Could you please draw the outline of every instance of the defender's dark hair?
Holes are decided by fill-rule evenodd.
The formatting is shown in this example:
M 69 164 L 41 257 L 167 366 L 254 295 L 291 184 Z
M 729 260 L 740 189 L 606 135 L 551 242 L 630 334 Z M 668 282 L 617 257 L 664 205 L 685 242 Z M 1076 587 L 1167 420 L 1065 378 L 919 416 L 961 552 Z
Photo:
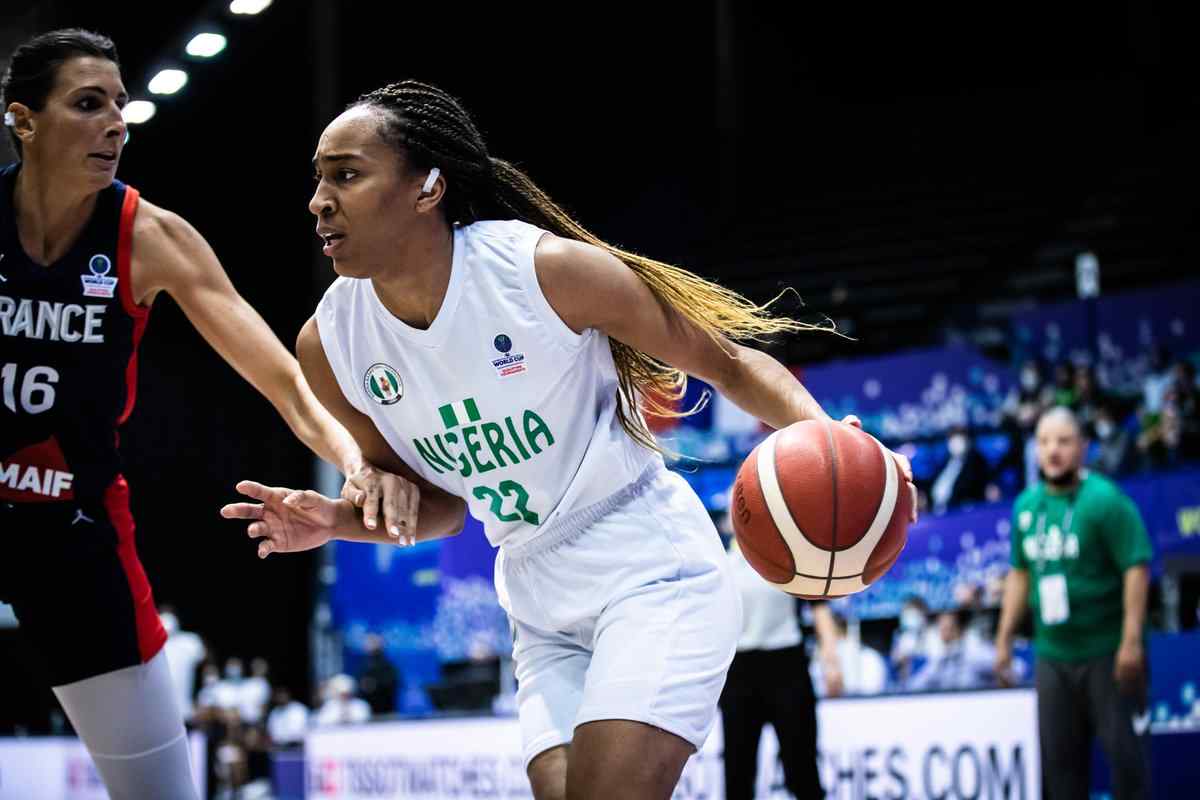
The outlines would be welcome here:
M 71 59 L 82 56 L 90 56 L 107 59 L 120 67 L 117 51 L 112 40 L 105 36 L 78 28 L 70 28 L 46 32 L 23 42 L 14 50 L 8 66 L 0 80 L 0 112 L 6 110 L 11 103 L 19 102 L 36 111 L 41 111 L 54 87 L 58 71 L 62 64 Z M 8 133 L 19 156 L 22 144 L 10 128 Z
M 449 222 L 465 224 L 484 219 L 520 219 L 560 236 L 598 246 L 620 259 L 643 280 L 659 300 L 713 337 L 724 336 L 736 340 L 762 340 L 766 335 L 818 328 L 792 319 L 772 317 L 767 308 L 678 267 L 641 256 L 610 245 L 586 230 L 513 164 L 490 155 L 482 135 L 460 102 L 439 88 L 408 79 L 364 94 L 348 107 L 366 106 L 381 111 L 380 137 L 404 156 L 416 172 L 438 167 L 447 180 L 443 206 Z M 657 416 L 684 416 L 691 411 L 677 412 L 673 405 L 684 393 L 686 377 L 682 372 L 620 341 L 609 339 L 620 385 L 617 414 L 623 428 L 640 444 L 661 451 L 638 408 Z

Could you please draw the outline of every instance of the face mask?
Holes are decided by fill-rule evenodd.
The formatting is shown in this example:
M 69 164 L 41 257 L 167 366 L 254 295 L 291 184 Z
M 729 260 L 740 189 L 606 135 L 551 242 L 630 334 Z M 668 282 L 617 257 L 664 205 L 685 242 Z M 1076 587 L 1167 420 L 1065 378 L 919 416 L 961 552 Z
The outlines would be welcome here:
M 1026 370 L 1021 373 L 1020 378 L 1021 386 L 1028 391 L 1032 391 L 1036 389 L 1038 385 L 1038 372 L 1031 370 Z
M 1100 439 L 1108 439 L 1114 432 L 1114 427 L 1111 422 L 1104 420 L 1098 420 L 1095 424 L 1095 432 Z
M 967 437 L 959 434 L 950 437 L 948 444 L 949 453 L 954 457 L 961 457 L 967 452 L 968 446 L 968 442 Z
M 914 631 L 920 629 L 924 622 L 924 616 L 919 610 L 912 608 L 907 608 L 901 611 L 900 620 L 900 625 L 903 630 L 910 631 Z

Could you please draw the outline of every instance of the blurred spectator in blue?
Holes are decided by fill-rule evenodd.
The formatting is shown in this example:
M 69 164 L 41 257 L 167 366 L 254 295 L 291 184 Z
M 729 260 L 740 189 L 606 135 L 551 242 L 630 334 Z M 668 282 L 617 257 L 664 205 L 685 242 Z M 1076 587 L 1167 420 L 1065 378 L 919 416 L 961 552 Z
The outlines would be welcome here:
M 376 715 L 394 713 L 396 709 L 396 699 L 402 684 L 398 670 L 387 657 L 384 648 L 384 640 L 377 634 L 368 634 L 365 644 L 366 656 L 363 667 L 359 675 L 358 684 L 362 696 Z
M 890 657 L 897 682 L 903 685 L 910 679 L 912 675 L 933 657 L 941 653 L 943 646 L 935 627 L 930 624 L 930 611 L 924 599 L 915 595 L 909 595 L 904 601 L 899 619 L 900 626 L 893 639 Z
M 1111 403 L 1107 403 L 1098 407 L 1092 426 L 1097 444 L 1095 457 L 1089 466 L 1108 476 L 1118 476 L 1131 470 L 1133 459 L 1132 439 L 1129 431 L 1125 430 Z
M 916 691 L 956 690 L 985 688 L 994 684 L 995 649 L 990 643 L 978 636 L 967 635 L 967 629 L 970 623 L 970 612 L 964 609 L 944 611 L 938 615 L 938 634 L 944 646 L 943 652 L 928 662 L 908 683 L 907 688 Z
M 1000 491 L 991 481 L 990 470 L 985 458 L 974 446 L 965 427 L 957 426 L 948 431 L 947 446 L 950 458 L 931 484 L 929 491 L 930 503 L 934 513 L 941 513 L 951 506 L 980 502 L 986 499 L 999 499 Z
M 837 653 L 842 675 L 842 695 L 873 695 L 881 693 L 886 687 L 888 680 L 888 670 L 886 662 L 882 655 L 871 647 L 862 644 L 855 628 L 855 636 L 848 635 L 849 627 L 844 617 L 833 614 Z M 826 682 L 821 658 L 811 659 L 809 671 L 817 697 L 825 697 Z

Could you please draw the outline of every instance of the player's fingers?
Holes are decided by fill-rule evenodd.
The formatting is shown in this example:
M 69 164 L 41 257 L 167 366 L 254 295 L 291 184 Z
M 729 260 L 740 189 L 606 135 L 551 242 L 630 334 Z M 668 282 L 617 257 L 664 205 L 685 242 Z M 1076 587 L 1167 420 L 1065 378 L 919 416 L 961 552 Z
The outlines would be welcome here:
M 855 415 L 852 414 L 845 417 L 840 421 L 843 423 L 857 428 L 862 429 L 862 421 Z
M 268 539 L 260 543 L 258 549 L 258 556 L 260 559 L 264 559 L 271 553 L 276 551 L 276 546 L 274 542 Z
M 341 497 L 350 502 L 357 507 L 361 507 L 366 497 L 366 492 L 361 489 L 353 480 L 348 479 L 343 485 L 341 493 Z
M 227 519 L 262 519 L 264 513 L 262 504 L 240 502 L 225 505 L 220 510 L 221 516 Z
M 381 481 L 374 481 L 367 487 L 366 496 L 362 505 L 364 525 L 370 530 L 375 530 L 377 527 L 381 496 Z
M 913 481 L 913 477 L 911 463 L 907 456 L 899 453 L 893 453 L 894 456 L 898 464 L 905 479 L 911 483 Z
M 381 478 L 382 490 L 382 512 L 384 517 L 385 529 L 388 535 L 393 538 L 398 538 L 402 535 L 403 527 L 406 523 L 403 517 L 403 511 L 405 503 L 405 488 L 402 481 L 396 477 L 388 475 Z
M 918 520 L 919 514 L 918 504 L 919 500 L 917 488 L 913 484 L 909 483 L 908 488 L 910 492 L 910 522 L 915 524 Z
M 407 502 L 404 515 L 405 527 L 408 538 L 409 545 L 415 545 L 416 541 L 416 536 L 420 498 L 420 489 L 415 483 L 408 483 L 406 487 L 406 492 Z
M 264 485 L 254 481 L 244 480 L 237 483 L 235 488 L 242 493 L 260 500 L 264 500 L 278 499 L 287 494 L 290 490 L 283 487 L 273 487 Z
M 328 499 L 319 492 L 310 489 L 301 492 L 300 507 L 307 509 L 312 509 L 317 507 L 324 501 Z
M 270 531 L 266 523 L 262 522 L 256 522 L 247 526 L 247 535 L 251 538 L 260 538 L 268 536 Z

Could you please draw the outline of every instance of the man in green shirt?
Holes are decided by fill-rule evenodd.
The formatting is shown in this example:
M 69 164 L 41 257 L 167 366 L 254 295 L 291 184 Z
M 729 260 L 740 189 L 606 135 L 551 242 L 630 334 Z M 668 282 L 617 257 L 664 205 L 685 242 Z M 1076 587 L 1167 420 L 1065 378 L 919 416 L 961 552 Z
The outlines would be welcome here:
M 1145 656 L 1143 636 L 1151 550 L 1148 536 L 1135 504 L 1108 479 L 1081 469 L 1086 446 L 1078 421 L 1068 409 L 1059 406 L 1042 415 L 1036 431 L 1037 457 L 1043 480 L 1025 490 L 1015 502 L 1011 535 L 1011 567 L 1006 581 L 997 640 L 997 676 L 1010 674 L 1012 638 L 1028 603 L 1034 616 L 1038 709 L 1044 797 L 1048 800 L 1088 800 L 1092 738 L 1098 736 L 1112 766 L 1114 797 L 1119 800 L 1149 797 L 1149 750 Z

